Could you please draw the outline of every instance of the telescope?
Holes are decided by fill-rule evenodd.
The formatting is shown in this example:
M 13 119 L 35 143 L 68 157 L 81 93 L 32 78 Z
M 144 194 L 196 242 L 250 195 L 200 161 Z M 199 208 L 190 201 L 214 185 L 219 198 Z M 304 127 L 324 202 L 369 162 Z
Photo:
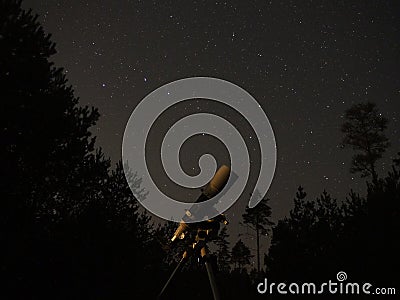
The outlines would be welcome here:
M 180 270 L 191 255 L 196 255 L 200 261 L 204 262 L 207 272 L 214 300 L 219 300 L 219 294 L 209 256 L 209 252 L 207 242 L 217 236 L 220 227 L 220 223 L 227 225 L 228 223 L 226 217 L 222 214 L 208 220 L 196 223 L 187 223 L 197 212 L 193 209 L 188 209 L 170 241 L 172 245 L 180 239 L 184 239 L 186 234 L 190 231 L 196 232 L 195 240 L 182 255 L 181 259 L 164 286 L 157 299 L 161 299 L 174 276 Z M 230 168 L 223 164 L 217 171 L 213 177 L 203 190 L 201 194 L 195 202 L 198 203 L 209 200 L 218 194 L 225 186 L 229 178 L 230 172 Z

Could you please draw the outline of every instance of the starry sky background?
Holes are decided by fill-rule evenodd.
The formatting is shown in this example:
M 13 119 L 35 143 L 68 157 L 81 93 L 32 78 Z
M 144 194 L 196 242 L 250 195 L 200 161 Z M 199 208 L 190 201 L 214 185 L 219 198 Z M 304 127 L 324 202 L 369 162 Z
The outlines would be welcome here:
M 268 195 L 275 221 L 288 213 L 298 185 L 302 184 L 311 198 L 315 197 L 325 189 L 334 197 L 341 199 L 352 189 L 364 194 L 366 181 L 349 172 L 352 151 L 339 149 L 344 111 L 355 103 L 366 101 L 376 102 L 381 112 L 390 122 L 387 133 L 392 145 L 378 165 L 378 172 L 382 175 L 386 173 L 391 160 L 400 149 L 399 129 L 400 87 L 399 15 L 400 1 L 141 1 L 74 1 L 68 0 L 41 1 L 25 0 L 23 5 L 39 14 L 39 20 L 57 45 L 58 53 L 53 58 L 56 65 L 64 67 L 67 76 L 82 104 L 98 107 L 101 114 L 100 120 L 92 130 L 97 137 L 97 143 L 115 163 L 121 158 L 122 138 L 126 123 L 132 111 L 142 98 L 161 85 L 184 77 L 207 76 L 220 78 L 233 82 L 250 92 L 262 105 L 274 129 L 278 152 L 277 170 Z M 233 220 L 230 232 L 236 238 L 238 232 L 244 232 L 237 223 L 244 207 L 239 205 L 228 213 Z M 216 141 L 193 140 L 191 149 L 205 150 L 207 145 Z M 196 173 L 196 160 L 188 159 L 183 169 Z M 214 150 L 224 157 L 224 148 L 216 143 Z M 180 107 L 175 115 L 183 114 Z M 201 109 L 210 109 L 206 104 Z

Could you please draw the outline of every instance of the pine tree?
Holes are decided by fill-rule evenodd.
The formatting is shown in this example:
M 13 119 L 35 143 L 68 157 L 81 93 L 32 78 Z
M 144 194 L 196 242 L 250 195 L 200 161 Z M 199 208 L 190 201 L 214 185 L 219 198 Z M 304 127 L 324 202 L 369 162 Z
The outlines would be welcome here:
M 358 152 L 353 156 L 352 161 L 351 172 L 355 173 L 360 172 L 362 177 L 372 176 L 373 183 L 377 183 L 378 179 L 378 175 L 376 171 L 376 161 L 381 158 L 383 154 L 389 146 L 389 142 L 383 131 L 387 128 L 388 120 L 378 111 L 376 104 L 368 102 L 354 105 L 346 111 L 345 116 L 346 121 L 343 124 L 341 130 L 344 134 L 342 142 L 342 146 L 349 147 Z
M 268 203 L 269 199 L 263 199 L 256 207 L 252 208 L 246 207 L 245 212 L 242 217 L 243 217 L 244 224 L 248 226 L 255 233 L 256 237 L 257 262 L 257 270 L 260 274 L 261 269 L 260 264 L 260 239 L 261 235 L 267 235 L 271 227 L 274 223 L 270 220 L 271 214 L 271 209 Z M 259 197 L 261 197 L 257 191 Z
M 56 52 L 55 45 L 31 12 L 22 10 L 21 1 L 11 0 L 0 0 L 0 88 L 2 95 L 0 110 L 0 142 L 1 175 L 0 188 L 2 195 L 0 202 L 0 242 L 5 253 L 2 267 L 10 281 L 3 282 L 6 287 L 13 290 L 13 297 L 28 298 L 17 293 L 26 294 L 30 297 L 40 298 L 40 294 L 54 292 L 65 283 L 59 279 L 66 275 L 62 272 L 76 268 L 76 275 L 85 268 L 80 264 L 71 263 L 70 257 L 74 257 L 74 262 L 83 262 L 84 253 L 81 242 L 88 244 L 89 240 L 85 233 L 92 233 L 96 230 L 98 240 L 107 241 L 107 237 L 101 232 L 107 222 L 107 211 L 98 210 L 96 215 L 98 222 L 92 217 L 92 232 L 79 223 L 85 212 L 91 212 L 93 207 L 101 208 L 107 190 L 106 183 L 110 164 L 101 151 L 95 149 L 95 140 L 88 129 L 95 124 L 99 115 L 96 109 L 87 107 L 80 107 L 72 89 L 68 83 L 62 69 L 54 66 L 50 59 Z M 95 257 L 100 252 L 97 248 L 86 257 Z
M 217 247 L 217 251 L 216 252 L 218 267 L 221 272 L 225 273 L 229 273 L 230 271 L 230 266 L 231 256 L 229 250 L 229 243 L 227 239 L 229 238 L 226 227 L 223 227 L 220 231 L 217 237 L 214 241 Z
M 93 183 L 101 187 L 101 182 L 108 172 L 109 162 L 105 160 L 100 150 L 96 152 L 94 146 L 95 140 L 88 129 L 94 125 L 99 115 L 96 108 L 78 107 L 78 99 L 74 96 L 72 87 L 68 84 L 62 68 L 56 68 L 49 58 L 56 53 L 55 45 L 37 21 L 37 17 L 30 11 L 22 11 L 20 1 L 2 1 L 0 4 L 0 87 L 3 94 L 1 104 L 1 128 L 0 137 L 2 144 L 0 155 L 2 162 L 0 188 L 4 196 L 2 201 L 8 213 L 24 208 L 35 212 L 34 219 L 42 219 L 67 218 L 71 215 L 76 215 L 81 208 L 84 200 L 93 196 Z M 91 187 L 90 191 L 84 187 Z M 11 213 L 9 221 L 13 218 Z
M 231 254 L 231 261 L 234 265 L 234 267 L 240 270 L 242 270 L 246 265 L 250 264 L 250 261 L 252 257 L 250 250 L 250 249 L 242 242 L 240 238 L 237 243 L 233 246 Z
M 325 190 L 315 201 L 306 199 L 306 194 L 303 187 L 299 186 L 294 202 L 294 207 L 290 212 L 289 217 L 279 221 L 277 225 L 273 229 L 273 237 L 269 251 L 268 256 L 265 257 L 269 271 L 275 276 L 280 277 L 290 276 L 292 280 L 302 277 L 312 279 L 313 274 L 319 272 L 323 273 L 335 267 L 334 263 L 339 255 L 334 249 L 337 244 L 337 235 L 341 232 L 342 212 L 339 208 L 336 201 Z

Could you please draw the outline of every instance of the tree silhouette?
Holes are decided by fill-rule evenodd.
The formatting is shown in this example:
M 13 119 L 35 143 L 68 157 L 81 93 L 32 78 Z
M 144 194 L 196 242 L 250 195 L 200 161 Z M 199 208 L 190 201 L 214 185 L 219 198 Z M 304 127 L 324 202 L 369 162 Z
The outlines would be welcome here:
M 229 236 L 227 232 L 227 228 L 223 227 L 220 231 L 218 235 L 213 242 L 215 243 L 217 247 L 216 254 L 218 267 L 220 272 L 227 273 L 229 273 L 230 269 L 230 265 L 231 257 L 229 250 L 229 244 L 228 240 L 227 240 Z
M 65 225 L 76 223 L 77 217 L 104 188 L 104 180 L 107 176 L 109 164 L 100 151 L 95 152 L 94 141 L 88 129 L 97 121 L 98 113 L 96 109 L 77 106 L 78 99 L 74 97 L 72 88 L 68 85 L 62 69 L 54 67 L 49 59 L 55 52 L 55 46 L 30 11 L 26 12 L 21 9 L 21 1 L 0 1 L 0 86 L 2 93 L 1 109 L 0 156 L 2 166 L 0 188 L 2 194 L 0 212 L 1 227 L 0 229 L 1 243 L 5 248 L 3 269 L 8 275 L 9 282 L 5 282 L 6 288 L 12 290 L 15 298 L 17 293 L 36 294 L 51 292 L 50 287 L 55 287 L 68 272 L 65 268 L 63 274 L 54 271 L 57 265 L 68 268 L 73 264 L 66 263 L 73 252 L 67 253 L 67 249 L 72 250 L 72 243 L 66 243 L 74 229 Z M 40 285 L 48 287 L 40 289 Z
M 2 162 L 2 179 L 0 188 L 6 196 L 4 200 L 8 209 L 28 208 L 36 214 L 35 219 L 52 218 L 57 215 L 67 218 L 76 213 L 78 208 L 76 201 L 87 198 L 90 193 L 84 187 L 100 181 L 110 165 L 99 150 L 96 154 L 94 146 L 95 140 L 88 129 L 96 122 L 99 115 L 96 109 L 78 106 L 78 98 L 74 97 L 72 88 L 68 85 L 62 68 L 56 68 L 48 59 L 56 53 L 55 45 L 37 21 L 37 16 L 33 16 L 31 11 L 23 11 L 20 6 L 21 1 L 1 1 L 0 34 L 1 51 L 0 62 L 0 82 L 3 95 L 1 114 L 1 138 L 2 144 L 0 155 Z M 70 209 L 66 210 L 67 205 Z
M 367 210 L 367 215 L 362 219 L 363 233 L 365 243 L 367 250 L 366 255 L 375 259 L 371 260 L 369 267 L 368 274 L 378 282 L 388 284 L 399 287 L 397 271 L 400 266 L 400 262 L 398 256 L 400 252 L 400 246 L 395 237 L 400 236 L 400 172 L 399 163 L 400 153 L 397 158 L 393 160 L 393 165 L 387 176 L 382 179 L 376 184 L 368 185 L 368 192 L 366 202 Z
M 381 158 L 383 154 L 389 146 L 389 142 L 387 138 L 384 134 L 384 131 L 387 127 L 388 120 L 380 114 L 375 104 L 368 102 L 354 105 L 346 111 L 345 116 L 346 121 L 343 124 L 341 130 L 344 134 L 342 142 L 342 146 L 346 147 L 348 146 L 358 152 L 353 156 L 352 161 L 351 172 L 355 173 L 360 171 L 362 178 L 371 175 L 374 183 L 376 183 L 378 178 L 375 165 L 377 160 Z
M 257 265 L 257 270 L 259 273 L 261 269 L 260 264 L 260 235 L 267 235 L 270 229 L 268 228 L 274 224 L 270 219 L 271 215 L 271 209 L 268 204 L 269 199 L 263 199 L 256 207 L 252 208 L 246 207 L 245 212 L 242 216 L 244 224 L 246 224 L 251 230 L 255 232 L 256 236 Z M 258 191 L 254 192 L 259 194 L 255 196 L 261 197 Z
M 290 212 L 289 217 L 279 221 L 277 225 L 273 228 L 273 237 L 266 261 L 268 271 L 271 276 L 279 278 L 296 279 L 317 279 L 314 274 L 325 274 L 330 271 L 335 272 L 336 265 L 335 264 L 339 259 L 340 254 L 335 249 L 338 245 L 338 235 L 342 230 L 342 211 L 338 206 L 336 200 L 332 199 L 329 194 L 325 191 L 315 200 L 306 200 L 306 194 L 300 185 L 294 201 L 295 206 Z
M 250 264 L 250 260 L 252 257 L 250 250 L 243 242 L 242 242 L 240 238 L 234 246 L 233 246 L 231 254 L 231 261 L 234 265 L 234 267 L 240 270 L 245 266 L 249 264 Z
M 268 278 L 287 280 L 313 280 L 317 282 L 322 278 L 328 278 L 336 274 L 339 268 L 351 275 L 353 279 L 366 280 L 377 285 L 385 285 L 399 286 L 395 279 L 399 265 L 398 255 L 400 248 L 394 237 L 399 235 L 400 197 L 400 172 L 395 159 L 394 164 L 387 176 L 381 179 L 375 184 L 369 184 L 366 198 L 361 197 L 357 194 L 351 191 L 344 201 L 336 201 L 325 191 L 315 200 L 308 200 L 302 187 L 299 188 L 294 201 L 295 205 L 288 216 L 273 227 L 273 237 L 269 251 L 265 258 L 267 262 L 267 272 Z
M 3 256 L 2 270 L 7 273 L 2 295 L 10 294 L 15 298 L 76 298 L 77 293 L 82 298 L 116 297 L 127 292 L 127 287 L 132 287 L 129 293 L 137 295 L 149 293 L 147 286 L 151 284 L 150 277 L 156 280 L 161 259 L 160 249 L 153 239 L 154 231 L 149 221 L 149 216 L 141 211 L 131 192 L 120 163 L 110 173 L 110 162 L 99 149 L 95 149 L 95 139 L 88 130 L 95 124 L 99 115 L 95 108 L 81 107 L 61 68 L 57 68 L 48 60 L 55 52 L 55 46 L 32 13 L 21 9 L 21 1 L 1 1 L 0 3 L 0 86 L 2 93 L 1 109 L 0 156 L 2 165 L 0 187 L 2 195 L 0 202 L 0 240 Z M 140 180 L 131 173 L 129 185 L 140 190 Z M 134 281 L 140 275 L 141 281 Z

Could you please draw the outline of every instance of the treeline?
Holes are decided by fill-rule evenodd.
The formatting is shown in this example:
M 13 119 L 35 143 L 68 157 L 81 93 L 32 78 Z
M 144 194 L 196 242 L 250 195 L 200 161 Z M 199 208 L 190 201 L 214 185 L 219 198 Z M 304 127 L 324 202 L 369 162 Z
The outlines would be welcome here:
M 0 154 L 1 164 L 0 237 L 2 284 L 1 299 L 155 299 L 183 251 L 184 245 L 168 250 L 168 241 L 176 227 L 176 223 L 154 225 L 148 215 L 140 209 L 128 186 L 121 163 L 111 167 L 111 162 L 95 144 L 95 139 L 89 131 L 99 117 L 98 109 L 79 106 L 78 101 L 61 68 L 55 67 L 49 60 L 56 52 L 54 44 L 31 12 L 21 10 L 21 1 L 0 0 L 0 81 L 1 101 Z M 378 118 L 376 124 L 382 125 L 374 134 L 376 143 L 365 145 L 355 138 L 351 121 L 343 129 L 345 136 L 344 145 L 351 145 L 361 151 L 353 161 L 353 171 L 372 177 L 366 199 L 352 192 L 345 201 L 337 201 L 324 192 L 318 200 L 308 199 L 303 188 L 299 187 L 295 200 L 295 206 L 289 216 L 275 225 L 270 221 L 271 211 L 266 198 L 254 209 L 246 209 L 242 222 L 254 232 L 257 252 L 252 254 L 247 245 L 240 240 L 233 246 L 229 245 L 226 228 L 222 228 L 214 242 L 212 257 L 223 299 L 253 298 L 257 296 L 256 285 L 265 276 L 274 280 L 315 280 L 334 279 L 338 271 L 346 271 L 351 279 L 364 280 L 382 286 L 398 286 L 399 248 L 399 159 L 385 178 L 379 178 L 374 167 L 388 144 L 381 134 L 386 125 Z M 167 299 L 211 299 L 211 292 L 203 265 L 193 258 L 171 285 Z M 268 254 L 260 253 L 260 238 L 270 231 L 274 235 Z M 366 116 L 376 116 L 376 107 L 369 104 L 355 110 L 359 120 Z M 129 183 L 140 190 L 140 179 L 131 173 Z M 250 262 L 254 256 L 258 266 L 251 270 Z M 348 111 L 348 120 L 352 121 L 352 112 Z

